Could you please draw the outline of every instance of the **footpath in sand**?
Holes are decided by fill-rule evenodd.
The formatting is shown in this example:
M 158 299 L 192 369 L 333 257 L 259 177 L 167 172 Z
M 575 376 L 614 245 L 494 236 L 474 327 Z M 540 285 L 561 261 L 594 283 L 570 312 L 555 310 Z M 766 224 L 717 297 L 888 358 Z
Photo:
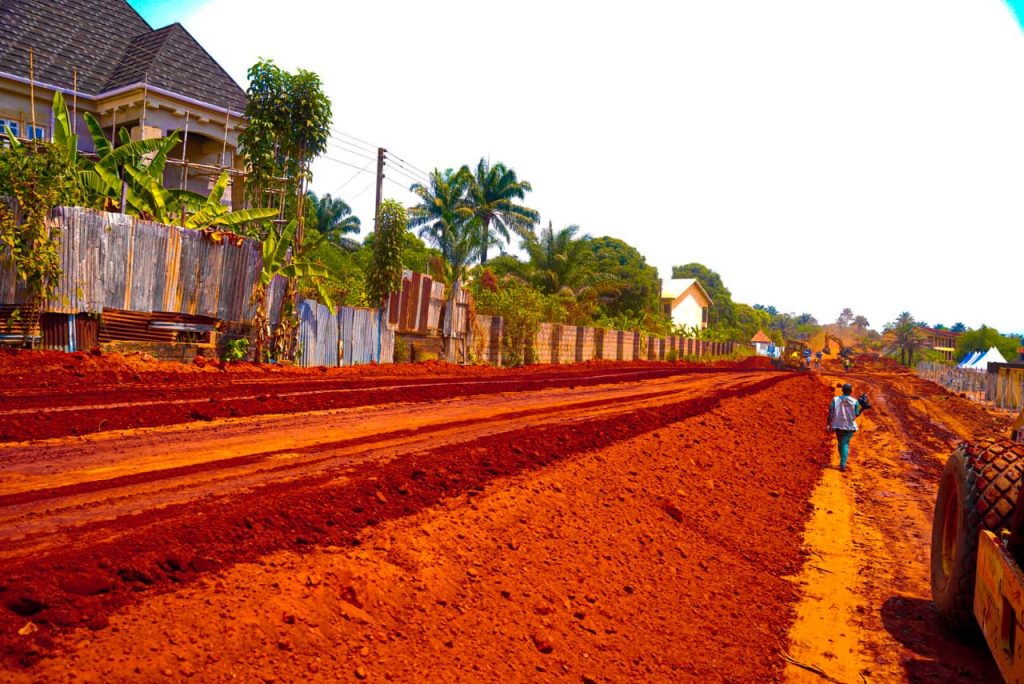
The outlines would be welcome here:
M 805 376 L 743 370 L 693 379 L 701 393 L 687 393 L 585 421 L 548 425 L 542 416 L 525 417 L 518 429 L 417 450 L 331 478 L 239 492 L 234 502 L 195 500 L 192 518 L 169 517 L 136 536 L 120 525 L 115 543 L 85 538 L 71 558 L 54 552 L 34 563 L 5 560 L 6 600 L 35 591 L 15 607 L 40 610 L 9 625 L 2 676 L 7 681 L 453 681 L 573 681 L 577 682 L 780 681 L 785 641 L 798 595 L 790 579 L 802 567 L 801 540 L 808 499 L 826 459 L 828 444 L 819 428 L 828 390 Z M 145 543 L 156 533 L 171 552 L 137 564 L 132 543 Z M 177 557 L 183 538 L 206 544 L 198 559 Z M 38 628 L 18 637 L 8 636 L 29 623 Z
M 808 561 L 798 579 L 804 593 L 790 637 L 788 681 L 804 683 L 828 681 L 846 683 L 901 682 L 997 682 L 1002 680 L 984 645 L 966 645 L 951 637 L 939 624 L 931 600 L 929 577 L 931 520 L 939 478 L 945 461 L 957 443 L 1007 429 L 1007 416 L 985 410 L 899 368 L 878 363 L 847 375 L 838 370 L 818 376 L 828 387 L 851 381 L 855 396 L 868 391 L 874 407 L 859 419 L 860 431 L 852 441 L 849 472 L 840 473 L 834 446 L 830 464 L 810 499 L 814 509 L 804 537 Z

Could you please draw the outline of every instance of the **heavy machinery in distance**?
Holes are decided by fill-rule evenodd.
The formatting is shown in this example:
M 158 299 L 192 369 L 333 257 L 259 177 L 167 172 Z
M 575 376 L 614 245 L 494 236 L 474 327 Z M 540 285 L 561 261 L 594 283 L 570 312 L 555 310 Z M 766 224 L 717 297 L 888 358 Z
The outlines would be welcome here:
M 845 346 L 841 339 L 831 334 L 827 333 L 825 335 L 824 345 L 822 352 L 826 355 L 830 355 L 833 353 L 829 342 L 835 342 L 838 349 L 838 355 L 842 358 L 850 358 L 854 352 L 854 348 Z
M 933 519 L 931 554 L 931 583 L 934 602 L 943 621 L 953 630 L 967 636 L 977 635 L 979 626 L 1006 683 L 1024 684 L 1024 503 L 1020 493 L 1024 472 L 1024 413 L 1023 409 L 1013 424 L 1010 436 L 994 436 L 959 446 L 949 458 L 941 477 Z
M 787 339 L 784 347 L 780 355 L 774 361 L 776 368 L 780 370 L 795 370 L 799 371 L 808 369 L 810 365 L 811 351 L 809 344 L 801 340 Z

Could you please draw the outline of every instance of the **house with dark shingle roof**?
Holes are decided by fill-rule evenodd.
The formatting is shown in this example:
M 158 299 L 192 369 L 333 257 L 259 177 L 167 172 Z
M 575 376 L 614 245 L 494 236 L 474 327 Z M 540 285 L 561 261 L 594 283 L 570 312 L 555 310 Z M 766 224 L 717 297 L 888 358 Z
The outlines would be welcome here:
M 179 163 L 168 166 L 166 182 L 204 193 L 223 167 L 236 167 L 237 138 L 246 102 L 245 92 L 179 23 L 155 30 L 124 0 L 0 0 L 0 127 L 7 124 L 20 138 L 49 137 L 52 126 L 51 105 L 54 92 L 61 91 L 73 113 L 83 152 L 94 151 L 82 114 L 90 111 L 98 120 L 110 139 L 118 140 L 118 129 L 127 129 L 134 139 L 159 137 L 176 130 L 188 139 L 168 156 Z M 231 195 L 240 202 L 241 183 L 235 183 Z

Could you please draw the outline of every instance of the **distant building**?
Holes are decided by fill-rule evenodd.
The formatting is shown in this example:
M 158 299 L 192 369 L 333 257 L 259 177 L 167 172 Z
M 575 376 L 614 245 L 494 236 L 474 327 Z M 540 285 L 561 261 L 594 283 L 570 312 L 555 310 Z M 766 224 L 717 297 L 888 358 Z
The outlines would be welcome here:
M 959 333 L 952 332 L 948 330 L 931 328 L 922 326 L 917 329 L 921 335 L 924 346 L 939 353 L 945 361 L 954 361 L 956 343 Z
M 76 124 L 81 152 L 95 151 L 81 114 L 88 111 L 97 118 L 108 139 L 119 140 L 115 130 L 127 130 L 133 139 L 160 137 L 177 130 L 187 134 L 187 150 L 180 145 L 170 153 L 165 179 L 168 185 L 205 193 L 222 167 L 240 167 L 236 158 L 237 138 L 247 100 L 245 92 L 179 23 L 155 30 L 124 0 L 0 0 L 0 132 L 5 124 L 20 138 L 49 138 L 52 130 L 51 105 L 55 90 L 63 93 Z M 235 183 L 230 194 L 240 207 L 241 183 Z
M 754 346 L 756 354 L 760 356 L 769 356 L 770 354 L 769 348 L 773 344 L 771 339 L 761 330 L 758 331 L 751 340 L 751 342 Z
M 708 325 L 708 316 L 709 308 L 714 302 L 696 279 L 672 279 L 662 286 L 661 300 L 663 313 L 671 318 L 673 324 L 699 329 L 706 329 Z

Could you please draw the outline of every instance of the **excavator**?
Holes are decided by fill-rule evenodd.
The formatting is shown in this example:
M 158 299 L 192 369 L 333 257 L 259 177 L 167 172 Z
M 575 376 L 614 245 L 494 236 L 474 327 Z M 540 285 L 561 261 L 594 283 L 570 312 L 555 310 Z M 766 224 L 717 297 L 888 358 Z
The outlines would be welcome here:
M 955 632 L 972 639 L 981 631 L 1007 684 L 1024 684 L 1024 522 L 1024 497 L 1019 496 L 1024 475 L 1024 413 L 1023 409 L 1014 422 L 1009 436 L 993 436 L 959 446 L 948 459 L 941 477 L 933 518 L 931 553 L 931 584 L 934 603 L 943 622 Z
M 833 353 L 829 342 L 835 342 L 838 348 L 838 355 L 842 358 L 849 358 L 854 352 L 853 348 L 845 346 L 841 339 L 827 332 L 825 336 L 824 346 L 822 350 L 823 354 L 830 355 Z

